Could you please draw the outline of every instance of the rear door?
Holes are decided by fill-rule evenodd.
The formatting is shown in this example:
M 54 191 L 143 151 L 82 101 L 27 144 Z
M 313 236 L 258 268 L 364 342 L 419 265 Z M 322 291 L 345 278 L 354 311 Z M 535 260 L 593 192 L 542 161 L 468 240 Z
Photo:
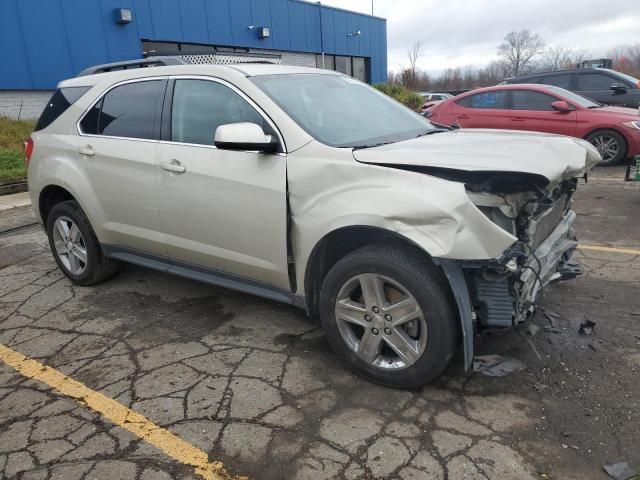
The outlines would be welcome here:
M 454 116 L 453 123 L 463 128 L 485 128 L 502 129 L 507 128 L 509 117 L 509 113 L 507 109 L 507 98 L 506 91 L 502 90 L 494 90 L 480 93 L 462 98 L 454 103 Z
M 509 129 L 534 131 L 558 134 L 570 136 L 575 136 L 576 132 L 577 118 L 576 111 L 563 112 L 555 110 L 550 104 L 561 99 L 554 96 L 538 91 L 522 89 L 523 90 L 510 90 Z
M 165 256 L 155 195 L 156 174 L 156 155 L 159 137 L 160 113 L 167 79 L 155 78 L 148 80 L 140 80 L 125 82 L 110 89 L 91 107 L 78 124 L 79 135 L 71 137 L 67 148 L 76 158 L 76 164 L 90 185 L 90 198 L 85 198 L 89 217 L 102 243 L 120 247 L 125 247 Z

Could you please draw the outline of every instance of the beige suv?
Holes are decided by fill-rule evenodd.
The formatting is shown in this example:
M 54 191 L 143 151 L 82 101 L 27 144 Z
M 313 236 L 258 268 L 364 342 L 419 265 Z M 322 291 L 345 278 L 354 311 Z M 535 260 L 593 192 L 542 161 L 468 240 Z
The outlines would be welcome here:
M 300 306 L 311 316 L 319 315 L 329 341 L 343 362 L 371 381 L 408 388 L 428 382 L 441 374 L 461 345 L 467 369 L 472 362 L 474 333 L 509 327 L 525 320 L 533 311 L 541 291 L 550 281 L 574 277 L 580 270 L 568 261 L 576 243 L 572 225 L 576 215 L 569 209 L 578 180 L 601 159 L 590 143 L 566 137 L 507 131 L 475 130 L 444 131 L 366 84 L 335 72 L 264 64 L 245 64 L 229 66 L 191 65 L 136 68 L 77 77 L 60 83 L 28 144 L 30 193 L 35 212 L 45 227 L 56 262 L 73 283 L 91 285 L 111 277 L 123 261 Z

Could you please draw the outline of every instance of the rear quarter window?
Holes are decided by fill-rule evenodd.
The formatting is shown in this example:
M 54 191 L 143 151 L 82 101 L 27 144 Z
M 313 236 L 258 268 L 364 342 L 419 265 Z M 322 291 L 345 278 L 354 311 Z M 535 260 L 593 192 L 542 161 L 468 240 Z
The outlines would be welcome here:
M 92 87 L 65 87 L 55 91 L 42 113 L 38 121 L 34 130 L 35 131 L 43 130 L 49 126 L 73 104 L 88 91 Z

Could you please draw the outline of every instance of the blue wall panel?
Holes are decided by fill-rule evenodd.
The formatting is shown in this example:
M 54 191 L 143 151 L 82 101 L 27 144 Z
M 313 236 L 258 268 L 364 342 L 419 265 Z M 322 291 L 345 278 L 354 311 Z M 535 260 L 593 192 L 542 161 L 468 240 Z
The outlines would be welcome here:
M 28 58 L 30 62 L 30 70 L 32 83 L 31 88 L 40 89 L 50 88 L 57 82 L 51 80 L 67 78 L 74 74 L 64 22 L 59 2 L 35 0 L 18 0 L 18 16 L 17 20 L 21 26 Z M 11 43 L 7 46 L 11 48 Z
M 272 28 L 271 13 L 269 2 L 262 0 L 251 0 L 251 22 L 255 27 L 256 29 L 260 27 L 267 27 Z M 260 48 L 273 48 L 273 40 L 271 36 L 264 39 L 259 39 L 257 35 L 257 30 L 253 32 L 253 46 Z
M 294 0 L 0 0 L 0 55 L 3 60 L 0 72 L 0 89 L 52 89 L 60 79 L 71 77 L 89 65 L 142 57 L 140 39 L 186 42 L 229 46 L 309 52 L 370 57 L 370 70 L 372 82 L 386 81 L 386 20 L 339 9 L 321 7 L 316 3 Z M 133 11 L 133 21 L 125 26 L 117 24 L 113 15 L 116 8 L 127 8 Z M 258 39 L 257 27 L 269 27 L 271 35 L 268 39 Z M 360 30 L 360 35 L 350 35 Z
M 62 11 L 67 34 L 70 55 L 74 72 L 76 72 L 93 65 L 104 63 L 105 58 L 111 58 L 105 30 L 102 24 L 102 13 L 100 4 L 95 2 L 88 2 L 84 0 L 66 0 L 62 5 Z
M 23 34 L 20 26 L 18 10 L 15 2 L 0 1 L 0 50 L 3 60 L 0 64 L 0 89 L 34 88 L 29 70 L 30 62 L 23 39 Z
M 208 43 L 209 36 L 207 20 L 207 12 L 205 0 L 180 0 L 179 6 L 181 23 L 183 34 L 183 39 L 185 42 L 200 43 Z
M 305 18 L 305 5 L 300 2 L 289 2 L 289 20 L 290 38 L 292 50 L 296 50 L 307 51 L 306 19 Z
M 219 45 L 232 45 L 232 38 L 230 16 L 230 9 L 229 2 L 234 0 L 206 0 L 207 15 L 209 34 L 209 43 Z
M 152 16 L 150 2 L 152 0 L 134 0 L 134 20 L 137 24 L 140 37 L 141 38 L 151 39 L 156 37 L 153 27 Z
M 129 25 L 119 25 L 114 20 L 114 9 L 119 8 L 134 9 L 133 0 L 100 0 L 102 12 L 104 29 L 110 57 L 109 61 L 122 61 L 134 58 L 140 58 L 141 54 L 140 37 L 136 22 Z
M 159 40 L 179 40 L 183 39 L 182 26 L 180 20 L 180 10 L 178 0 L 153 0 L 150 2 L 151 8 L 152 21 L 155 37 L 152 39 Z
M 273 38 L 273 48 L 284 50 L 291 50 L 291 42 L 289 32 L 290 27 L 289 20 L 288 6 L 289 2 L 288 0 L 271 0 L 271 34 Z
M 232 30 L 232 44 L 234 45 L 250 47 L 253 46 L 256 33 L 248 28 L 252 24 L 251 11 L 251 0 L 230 0 L 230 11 Z

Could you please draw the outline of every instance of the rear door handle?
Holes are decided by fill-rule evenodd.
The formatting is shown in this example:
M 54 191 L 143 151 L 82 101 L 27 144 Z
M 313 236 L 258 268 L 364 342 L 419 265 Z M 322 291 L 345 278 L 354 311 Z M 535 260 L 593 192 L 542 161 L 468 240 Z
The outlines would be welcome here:
M 511 120 L 514 121 L 525 121 L 526 119 L 522 117 L 511 117 Z
M 186 170 L 185 166 L 180 163 L 179 161 L 174 159 L 169 162 L 160 162 L 160 167 L 164 170 L 169 171 L 175 173 L 184 173 Z
M 95 155 L 95 151 L 91 145 L 87 145 L 87 146 L 79 148 L 78 151 L 81 155 L 89 156 L 93 156 Z

